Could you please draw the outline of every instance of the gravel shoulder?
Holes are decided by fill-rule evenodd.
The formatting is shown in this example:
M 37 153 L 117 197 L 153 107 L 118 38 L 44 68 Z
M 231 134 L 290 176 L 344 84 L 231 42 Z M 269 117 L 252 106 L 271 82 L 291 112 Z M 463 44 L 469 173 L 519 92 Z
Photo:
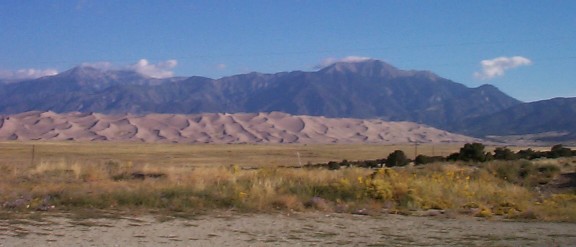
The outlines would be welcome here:
M 119 219 L 102 218 L 98 219 L 76 219 L 68 217 L 45 217 L 40 220 L 24 220 L 8 219 L 0 220 L 0 246 L 238 246 L 418 246 L 573 246 L 576 242 L 576 223 L 524 222 L 516 222 L 465 217 L 450 218 L 442 216 L 424 217 L 394 215 L 372 216 L 345 214 L 303 213 L 289 214 L 243 214 L 223 212 L 219 214 L 198 216 L 190 219 L 177 218 L 173 219 L 148 216 L 123 217 Z

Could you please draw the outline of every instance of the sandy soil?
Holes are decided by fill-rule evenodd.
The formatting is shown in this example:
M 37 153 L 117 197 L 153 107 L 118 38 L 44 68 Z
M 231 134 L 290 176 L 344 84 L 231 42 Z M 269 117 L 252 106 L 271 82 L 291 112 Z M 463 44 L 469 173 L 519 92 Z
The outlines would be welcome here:
M 189 115 L 163 114 L 135 115 L 130 114 L 118 115 L 107 115 L 95 113 L 68 113 L 60 114 L 52 112 L 27 112 L 8 116 L 0 116 L 0 140 L 50 140 L 55 141 L 68 140 L 91 141 L 97 140 L 106 141 L 168 142 L 173 143 L 305 143 L 310 144 L 341 143 L 345 144 L 354 143 L 392 144 L 405 143 L 466 143 L 480 140 L 409 122 L 388 122 L 380 120 L 366 120 L 343 118 L 332 118 L 305 116 L 296 116 L 278 112 L 266 113 L 250 113 L 228 114 L 213 113 Z
M 230 213 L 224 213 L 219 215 L 201 216 L 191 219 L 180 219 L 162 220 L 149 216 L 127 217 L 120 219 L 89 219 L 77 220 L 60 217 L 46 218 L 42 221 L 0 220 L 0 246 L 338 246 L 342 245 L 351 246 L 576 246 L 576 224 L 569 223 L 518 222 L 497 221 L 466 217 L 462 218 L 401 216 L 397 215 L 371 216 L 344 214 L 327 214 L 317 213 L 241 215 Z

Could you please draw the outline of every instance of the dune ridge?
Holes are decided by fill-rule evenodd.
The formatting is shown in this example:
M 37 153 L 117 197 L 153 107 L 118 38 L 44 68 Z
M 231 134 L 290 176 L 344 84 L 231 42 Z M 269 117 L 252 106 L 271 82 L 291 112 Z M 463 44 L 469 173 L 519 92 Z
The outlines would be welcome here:
M 280 112 L 264 113 L 211 113 L 186 115 L 180 114 L 155 114 L 141 115 L 125 114 L 107 115 L 96 113 L 81 113 L 77 112 L 63 113 L 33 111 L 17 114 L 0 116 L 0 140 L 37 140 L 60 141 L 66 140 L 85 141 L 106 141 L 192 143 L 295 143 L 318 144 L 339 143 L 343 144 L 362 143 L 383 144 L 406 143 L 453 143 L 479 141 L 477 139 L 410 122 L 389 122 L 376 119 L 369 120 L 344 118 L 333 118 L 292 115 Z

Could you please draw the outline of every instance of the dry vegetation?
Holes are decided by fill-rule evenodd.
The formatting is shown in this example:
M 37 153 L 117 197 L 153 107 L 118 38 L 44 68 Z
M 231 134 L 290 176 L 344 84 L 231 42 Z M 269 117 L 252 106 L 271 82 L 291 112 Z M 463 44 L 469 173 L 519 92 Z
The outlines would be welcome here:
M 515 219 L 536 219 L 556 221 L 576 221 L 576 194 L 572 188 L 556 190 L 545 187 L 558 177 L 560 169 L 566 172 L 574 172 L 575 162 L 570 159 L 527 161 L 494 161 L 480 165 L 458 163 L 425 165 L 412 167 L 374 169 L 350 168 L 335 170 L 280 167 L 342 159 L 353 160 L 384 157 L 395 149 L 403 149 L 409 154 L 414 152 L 414 146 L 326 145 L 311 146 L 297 145 L 165 145 L 90 143 L 1 143 L 0 148 L 0 200 L 3 216 L 18 212 L 52 211 L 57 212 L 115 211 L 119 212 L 140 210 L 144 212 L 158 212 L 183 215 L 203 213 L 213 209 L 232 209 L 249 212 L 298 211 L 314 210 L 363 214 L 397 213 L 406 214 L 462 214 L 480 217 L 501 217 Z M 420 146 L 419 153 L 433 152 L 447 154 L 458 149 L 458 146 Z M 538 168 L 552 166 L 561 168 L 549 172 Z M 299 162 L 296 153 L 301 153 Z

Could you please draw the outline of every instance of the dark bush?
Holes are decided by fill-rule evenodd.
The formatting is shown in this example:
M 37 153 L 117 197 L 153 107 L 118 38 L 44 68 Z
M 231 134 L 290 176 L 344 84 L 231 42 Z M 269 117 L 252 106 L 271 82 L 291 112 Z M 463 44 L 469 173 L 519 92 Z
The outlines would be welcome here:
M 408 165 L 409 161 L 404 152 L 400 150 L 395 150 L 394 152 L 390 153 L 386 160 L 386 163 L 385 163 L 387 167 L 402 166 Z
M 486 161 L 486 153 L 484 150 L 485 146 L 483 144 L 479 143 L 467 143 L 461 148 L 458 156 L 458 160 L 467 161 L 471 161 L 482 162 Z
M 493 158 L 496 160 L 514 160 L 518 159 L 518 156 L 513 152 L 509 149 L 505 147 L 497 147 L 494 151 L 494 153 Z
M 434 156 L 418 155 L 415 159 L 414 161 L 415 165 L 419 165 L 432 163 L 437 162 L 443 162 L 447 159 L 442 156 Z
M 460 154 L 458 153 L 453 153 L 449 155 L 446 159 L 446 160 L 451 161 L 455 161 L 459 160 L 459 158 Z
M 484 160 L 481 162 L 485 162 L 494 160 L 494 156 L 491 152 L 487 152 L 485 155 Z
M 341 163 L 333 161 L 329 161 L 327 165 L 329 170 L 336 170 L 340 169 L 341 165 Z
M 376 168 L 381 167 L 382 163 L 383 165 L 385 161 L 384 159 L 379 159 L 375 160 L 368 160 L 358 161 L 356 165 L 356 166 L 366 168 Z
M 533 160 L 534 159 L 545 157 L 547 155 L 544 153 L 539 151 L 535 151 L 529 148 L 527 149 L 518 151 L 516 155 L 519 159 Z
M 551 150 L 548 154 L 548 158 L 571 157 L 572 155 L 572 150 L 569 148 L 563 147 L 563 145 L 559 144 L 558 145 L 554 145 L 551 149 Z
M 342 166 L 346 167 L 350 167 L 351 165 L 351 164 L 348 160 L 344 159 L 340 164 Z

